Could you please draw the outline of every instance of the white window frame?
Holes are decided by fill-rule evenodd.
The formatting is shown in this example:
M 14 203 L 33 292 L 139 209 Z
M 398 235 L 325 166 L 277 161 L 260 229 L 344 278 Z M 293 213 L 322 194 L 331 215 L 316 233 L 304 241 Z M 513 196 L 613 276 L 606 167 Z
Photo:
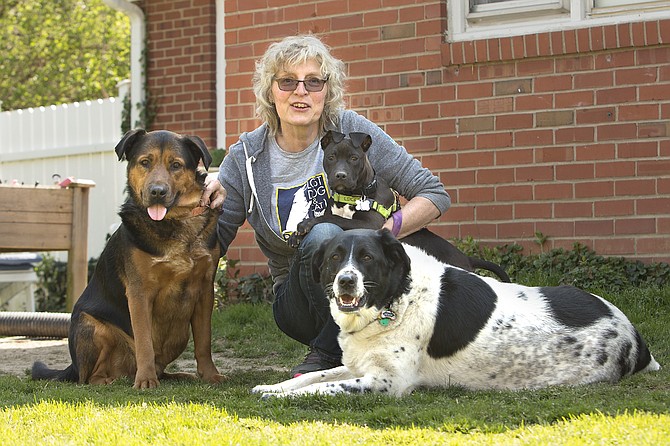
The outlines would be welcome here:
M 448 22 L 447 41 L 452 42 L 476 40 L 499 37 L 506 37 L 587 27 L 670 18 L 670 0 L 651 0 L 646 3 L 635 3 L 628 5 L 605 7 L 596 7 L 598 0 L 512 0 L 505 2 L 481 5 L 476 12 L 469 12 L 471 0 L 444 0 L 447 2 Z

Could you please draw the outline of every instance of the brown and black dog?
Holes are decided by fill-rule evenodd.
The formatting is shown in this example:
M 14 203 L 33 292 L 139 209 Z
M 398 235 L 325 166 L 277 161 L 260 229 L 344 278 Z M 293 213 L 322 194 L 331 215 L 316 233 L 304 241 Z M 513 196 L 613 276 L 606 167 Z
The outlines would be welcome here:
M 32 366 L 32 378 L 96 384 L 108 384 L 121 377 L 134 379 L 134 387 L 140 389 L 157 387 L 161 378 L 180 378 L 194 375 L 165 373 L 165 368 L 184 352 L 192 330 L 198 376 L 208 383 L 218 383 L 226 378 L 218 372 L 211 355 L 211 319 L 214 298 L 213 281 L 220 254 L 216 233 L 218 212 L 199 205 L 206 174 L 197 168 L 201 160 L 207 169 L 212 159 L 204 142 L 198 136 L 183 136 L 167 131 L 146 132 L 140 129 L 127 132 L 115 148 L 119 159 L 127 159 L 127 197 L 119 213 L 123 223 L 112 236 L 101 254 L 90 282 L 74 306 L 68 339 L 72 364 L 64 370 L 52 370 L 39 361 Z

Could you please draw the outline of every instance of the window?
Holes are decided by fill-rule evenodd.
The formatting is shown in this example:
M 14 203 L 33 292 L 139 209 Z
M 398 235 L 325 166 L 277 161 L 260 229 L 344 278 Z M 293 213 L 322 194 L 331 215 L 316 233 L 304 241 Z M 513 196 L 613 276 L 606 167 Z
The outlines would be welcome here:
M 448 31 L 447 40 L 452 41 L 460 41 L 528 34 L 533 33 L 583 27 L 670 17 L 670 1 L 630 0 L 446 0 L 448 13 Z

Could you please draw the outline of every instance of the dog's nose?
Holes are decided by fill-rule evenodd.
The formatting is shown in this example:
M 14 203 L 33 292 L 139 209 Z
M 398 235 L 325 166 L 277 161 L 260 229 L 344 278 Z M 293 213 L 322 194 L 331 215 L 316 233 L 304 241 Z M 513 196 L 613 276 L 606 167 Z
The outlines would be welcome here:
M 347 177 L 347 173 L 342 171 L 339 171 L 335 173 L 335 175 L 336 179 L 341 180 L 345 180 Z
M 152 197 L 157 198 L 161 198 L 166 196 L 168 191 L 168 189 L 167 185 L 163 184 L 154 184 L 150 187 L 149 191 Z
M 356 278 L 354 274 L 352 273 L 344 273 L 339 276 L 338 281 L 338 285 L 342 288 L 349 289 L 354 287 L 356 283 Z

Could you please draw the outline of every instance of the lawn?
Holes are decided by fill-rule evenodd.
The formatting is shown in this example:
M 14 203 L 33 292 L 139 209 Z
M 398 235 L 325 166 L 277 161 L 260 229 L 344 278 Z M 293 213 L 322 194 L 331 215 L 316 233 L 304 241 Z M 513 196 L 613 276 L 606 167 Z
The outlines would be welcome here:
M 571 388 L 550 388 L 537 391 L 467 391 L 460 388 L 421 389 L 401 399 L 377 395 L 362 395 L 329 397 L 313 396 L 287 400 L 262 401 L 248 390 L 256 384 L 277 382 L 288 377 L 288 369 L 302 359 L 306 349 L 278 332 L 267 304 L 239 304 L 226 307 L 214 315 L 214 349 L 232 358 L 254 364 L 255 368 L 244 368 L 229 374 L 229 380 L 218 388 L 196 382 L 163 382 L 158 390 L 134 391 L 128 379 L 106 387 L 30 381 L 27 377 L 0 376 L 0 436 L 3 444 L 124 444 L 244 444 L 272 445 L 281 444 L 309 445 L 362 444 L 542 444 L 670 444 L 670 287 L 659 289 L 629 290 L 605 296 L 628 314 L 647 341 L 653 354 L 663 367 L 660 372 L 634 375 L 616 384 L 601 384 Z M 190 350 L 184 353 L 184 358 L 193 358 Z

